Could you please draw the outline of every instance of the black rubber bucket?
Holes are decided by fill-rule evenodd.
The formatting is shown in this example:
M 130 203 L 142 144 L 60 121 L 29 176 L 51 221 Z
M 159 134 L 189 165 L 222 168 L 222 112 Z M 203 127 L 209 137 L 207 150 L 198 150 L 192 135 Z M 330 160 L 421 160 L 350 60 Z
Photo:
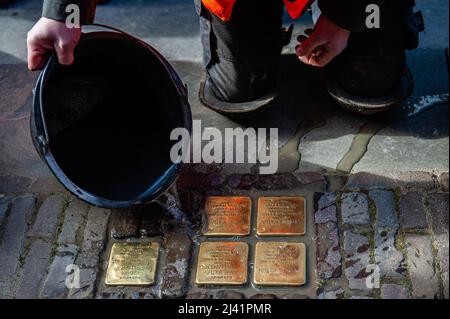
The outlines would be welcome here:
M 31 120 L 32 139 L 39 154 L 57 178 L 69 191 L 88 203 L 105 208 L 130 208 L 156 199 L 174 183 L 182 165 L 181 158 L 174 162 L 170 159 L 170 151 L 175 141 L 170 141 L 170 133 L 175 128 L 182 127 L 191 131 L 192 121 L 191 112 L 187 97 L 187 91 L 174 69 L 155 49 L 142 41 L 116 29 L 111 29 L 115 31 L 84 33 L 75 51 L 75 63 L 69 67 L 60 66 L 55 56 L 51 57 L 38 79 L 35 89 Z

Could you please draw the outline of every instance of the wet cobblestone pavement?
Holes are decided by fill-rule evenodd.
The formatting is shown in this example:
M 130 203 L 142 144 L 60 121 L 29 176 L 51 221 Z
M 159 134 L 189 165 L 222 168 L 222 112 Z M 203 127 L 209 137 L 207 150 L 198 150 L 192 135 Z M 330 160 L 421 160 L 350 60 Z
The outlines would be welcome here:
M 275 127 L 279 129 L 280 145 L 278 175 L 256 176 L 257 164 L 223 165 L 186 165 L 176 185 L 182 214 L 170 213 L 156 204 L 147 205 L 139 211 L 112 211 L 89 206 L 67 193 L 38 158 L 29 136 L 29 114 L 32 89 L 38 75 L 26 69 L 25 37 L 27 32 L 40 15 L 41 1 L 21 0 L 0 11 L 0 163 L 0 298 L 101 298 L 105 299 L 204 298 L 246 299 L 363 298 L 448 298 L 449 211 L 448 200 L 448 74 L 443 51 L 448 44 L 448 0 L 417 0 L 418 8 L 424 12 L 427 28 L 419 49 L 408 53 L 409 66 L 415 75 L 416 88 L 413 96 L 399 112 L 375 118 L 353 115 L 338 109 L 318 83 L 316 72 L 301 66 L 292 54 L 295 41 L 285 48 L 282 60 L 284 67 L 280 103 L 266 113 L 247 121 L 231 120 L 201 106 L 197 98 L 201 65 L 201 48 L 198 33 L 198 20 L 191 0 L 115 1 L 98 9 L 97 22 L 116 26 L 149 42 L 170 60 L 188 87 L 194 119 L 201 119 L 204 125 L 221 129 L 240 127 Z M 254 284 L 256 244 L 267 241 L 304 243 L 306 248 L 306 283 L 300 286 L 260 287 Z M 227 241 L 246 243 L 249 249 L 246 284 L 237 286 L 199 285 L 195 283 L 200 244 Z M 105 282 L 112 244 L 130 242 L 158 242 L 160 246 L 154 284 L 150 286 L 107 286 Z M 258 214 L 257 201 L 262 196 L 303 196 L 306 201 L 305 219 L 306 231 L 304 235 L 267 237 L 257 236 L 256 223 Z M 205 202 L 208 196 L 247 196 L 252 199 L 250 235 L 207 237 L 203 235 Z M 307 17 L 295 22 L 294 34 L 300 34 L 312 22 Z M 374 270 L 380 277 L 373 288 L 365 283 Z M 175 21 L 171 14 L 173 10 L 180 12 Z M 305 80 L 297 74 L 309 75 Z
M 282 298 L 288 299 L 311 298 L 448 298 L 448 175 L 438 177 L 429 174 L 429 187 L 409 182 L 393 182 L 370 189 L 353 185 L 354 176 L 317 176 L 312 179 L 310 174 L 285 174 L 269 176 L 243 175 L 223 175 L 221 167 L 201 167 L 193 165 L 185 168 L 176 185 L 185 219 L 176 218 L 157 204 L 151 204 L 138 212 L 112 211 L 88 206 L 66 193 L 32 195 L 28 194 L 6 194 L 0 200 L 1 240 L 0 244 L 1 296 L 8 298 L 174 298 Z M 268 241 L 305 243 L 306 249 L 306 284 L 299 286 L 263 287 L 253 283 L 255 243 Z M 236 286 L 195 284 L 199 245 L 206 241 L 219 242 L 223 241 L 247 243 L 249 247 L 248 275 L 245 284 Z M 120 242 L 156 242 L 160 244 L 160 252 L 157 264 L 155 285 L 147 286 L 109 286 L 104 283 L 112 244 Z M 257 199 L 261 196 L 303 196 L 306 201 L 306 235 L 262 237 L 256 235 Z M 250 235 L 236 237 L 224 236 L 209 238 L 202 235 L 202 226 L 205 222 L 204 205 L 206 198 L 217 195 L 248 196 L 252 199 L 252 223 Z M 67 288 L 66 282 L 73 271 L 80 273 L 80 287 Z M 379 286 L 374 280 L 374 287 L 365 283 L 375 267 L 380 272 Z M 373 176 L 367 175 L 364 179 L 372 179 L 371 185 L 377 185 Z M 341 181 L 331 185 L 330 178 Z

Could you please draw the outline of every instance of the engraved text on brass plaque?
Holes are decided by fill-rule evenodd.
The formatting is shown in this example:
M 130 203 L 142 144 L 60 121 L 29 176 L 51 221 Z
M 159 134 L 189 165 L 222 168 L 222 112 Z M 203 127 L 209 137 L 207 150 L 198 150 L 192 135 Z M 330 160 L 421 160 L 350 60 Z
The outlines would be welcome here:
M 254 283 L 258 285 L 281 286 L 281 285 L 294 286 L 299 286 L 305 284 L 306 276 L 305 261 L 306 249 L 304 243 L 260 242 L 256 244 L 255 261 Z
M 247 243 L 237 242 L 205 242 L 200 245 L 196 277 L 196 283 L 200 285 L 244 285 L 247 281 L 247 271 L 248 253 L 249 249 Z
M 207 236 L 244 236 L 250 234 L 251 212 L 251 199 L 248 197 L 223 197 L 220 196 L 216 197 L 209 197 L 206 201 L 206 230 L 204 234 Z
M 258 201 L 257 234 L 270 236 L 281 235 L 285 236 L 290 235 L 304 235 L 306 231 L 305 224 L 305 201 L 303 197 L 260 197 Z
M 159 243 L 117 243 L 113 244 L 106 277 L 106 285 L 150 285 L 154 283 L 158 256 L 159 252 Z

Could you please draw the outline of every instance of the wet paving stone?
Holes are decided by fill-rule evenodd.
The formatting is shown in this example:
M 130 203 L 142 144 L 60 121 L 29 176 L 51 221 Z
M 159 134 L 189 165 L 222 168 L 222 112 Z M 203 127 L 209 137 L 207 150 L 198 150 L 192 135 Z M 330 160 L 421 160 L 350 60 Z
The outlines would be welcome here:
M 370 223 L 369 207 L 367 195 L 363 193 L 344 193 L 341 198 L 341 209 L 343 222 L 347 224 L 354 225 L 369 225 Z
M 173 231 L 166 237 L 165 246 L 167 253 L 166 261 L 165 262 L 161 287 L 161 295 L 165 298 L 179 298 L 185 295 L 187 283 L 190 273 L 190 262 L 192 250 L 192 242 L 190 238 L 182 228 Z
M 62 245 L 58 247 L 58 248 L 51 265 L 50 266 L 47 277 L 43 285 L 42 291 L 40 295 L 43 298 L 63 298 L 67 294 L 68 290 L 66 283 L 71 267 L 74 263 L 78 252 L 78 247 L 74 245 Z
M 435 246 L 437 250 L 437 255 L 439 262 L 439 266 L 440 270 L 441 280 L 443 284 L 443 297 L 447 299 L 449 298 L 449 235 L 445 234 L 435 236 Z
M 325 279 L 336 278 L 340 276 L 342 269 L 341 265 L 342 257 L 340 252 L 339 239 L 339 231 L 337 221 L 336 193 L 330 193 L 322 195 L 318 194 L 315 203 L 316 207 L 314 219 L 315 218 L 317 251 L 317 272 L 320 279 Z
M 116 210 L 112 211 L 111 224 L 110 222 L 111 232 L 111 236 L 116 239 L 120 239 L 133 237 L 137 237 L 141 219 L 141 212 L 136 209 L 131 209 L 127 210 Z
M 394 193 L 390 191 L 376 190 L 369 193 L 370 198 L 374 201 L 376 208 L 375 241 L 375 260 L 380 270 L 381 277 L 400 277 L 404 275 L 405 268 L 403 264 L 404 258 L 403 254 L 395 247 L 395 242 L 399 227 L 399 223 L 396 210 Z
M 345 267 L 345 274 L 348 280 L 350 289 L 355 290 L 370 291 L 371 287 L 366 284 L 367 278 L 370 274 L 368 267 L 370 263 L 369 246 L 369 240 L 367 236 L 354 233 L 350 231 L 345 231 L 344 234 Z
M 400 201 L 400 222 L 403 228 L 418 229 L 424 229 L 428 228 L 428 221 L 427 223 L 424 207 L 424 193 L 411 192 L 401 196 Z
M 338 289 L 329 291 L 322 292 L 318 294 L 317 298 L 320 299 L 330 300 L 339 299 L 343 299 L 345 296 L 345 290 L 341 288 Z

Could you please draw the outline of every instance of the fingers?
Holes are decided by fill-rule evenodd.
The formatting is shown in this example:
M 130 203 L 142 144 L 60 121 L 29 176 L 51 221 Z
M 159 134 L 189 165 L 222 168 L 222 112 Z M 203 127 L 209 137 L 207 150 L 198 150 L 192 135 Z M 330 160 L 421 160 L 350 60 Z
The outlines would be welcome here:
M 68 66 L 74 63 L 74 53 L 75 43 L 60 40 L 56 44 L 55 42 L 54 48 L 57 55 L 58 60 L 61 65 L 65 65 Z
M 28 66 L 29 70 L 34 71 L 42 69 L 46 61 L 47 57 L 47 49 L 38 42 L 33 36 L 29 36 L 27 39 L 27 56 Z

